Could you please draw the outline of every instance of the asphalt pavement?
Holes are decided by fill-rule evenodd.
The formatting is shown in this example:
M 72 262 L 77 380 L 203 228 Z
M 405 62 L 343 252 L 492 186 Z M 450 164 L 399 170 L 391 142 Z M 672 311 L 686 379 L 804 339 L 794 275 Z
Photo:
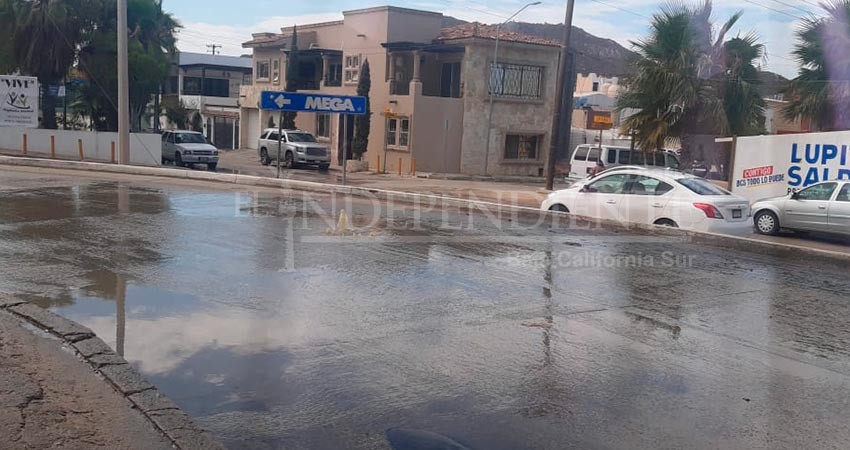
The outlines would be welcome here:
M 850 283 L 847 264 L 807 255 L 698 244 L 682 236 L 604 229 L 577 221 L 494 214 L 487 211 L 421 209 L 340 196 L 136 177 L 0 170 L 0 291 L 12 292 L 89 327 L 132 362 L 155 385 L 232 449 L 415 449 L 419 448 L 520 449 L 845 449 L 850 439 L 847 387 L 850 383 Z

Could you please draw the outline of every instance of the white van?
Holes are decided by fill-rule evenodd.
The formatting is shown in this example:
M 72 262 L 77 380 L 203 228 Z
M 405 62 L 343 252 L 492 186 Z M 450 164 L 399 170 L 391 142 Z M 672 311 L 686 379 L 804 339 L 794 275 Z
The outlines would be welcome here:
M 640 150 L 632 150 L 628 147 L 621 147 L 608 145 L 584 144 L 576 147 L 570 160 L 571 166 L 569 179 L 583 179 L 590 174 L 601 157 L 606 169 L 624 165 L 679 169 L 679 159 L 670 152 L 656 152 L 647 154 Z

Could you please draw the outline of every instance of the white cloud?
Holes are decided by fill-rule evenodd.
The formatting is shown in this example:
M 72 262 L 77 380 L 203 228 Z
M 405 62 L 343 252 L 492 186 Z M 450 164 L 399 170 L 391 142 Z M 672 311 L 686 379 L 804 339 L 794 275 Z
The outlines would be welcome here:
M 574 24 L 594 35 L 611 39 L 628 48 L 629 41 L 639 39 L 648 32 L 649 18 L 664 3 L 657 0 L 600 0 L 579 5 L 575 11 Z M 250 53 L 250 49 L 242 49 L 241 44 L 250 39 L 253 32 L 278 32 L 281 27 L 343 19 L 340 11 L 321 14 L 310 14 L 272 17 L 247 26 L 218 25 L 200 22 L 184 21 L 184 30 L 180 33 L 178 46 L 182 51 L 207 52 L 207 44 L 222 45 L 221 54 L 236 55 Z M 771 10 L 760 8 L 743 0 L 714 0 L 715 20 L 720 21 L 736 10 L 745 10 L 744 16 L 732 33 L 755 31 L 763 38 L 770 56 L 765 67 L 786 76 L 795 76 L 797 69 L 796 64 L 790 60 L 790 51 L 793 46 L 794 19 Z M 512 0 L 423 0 L 409 3 L 409 7 L 438 11 L 463 20 L 497 23 L 511 15 L 522 4 Z M 546 0 L 543 4 L 526 9 L 516 20 L 544 23 L 562 23 L 564 14 L 563 4 Z M 772 8 L 781 10 L 793 16 L 803 16 L 804 12 L 778 3 L 769 3 Z
M 266 19 L 253 25 L 243 26 L 218 25 L 200 22 L 183 21 L 183 30 L 179 33 L 178 47 L 181 51 L 202 53 L 207 51 L 207 44 L 213 44 L 222 45 L 221 54 L 238 56 L 246 53 L 250 53 L 250 49 L 242 49 L 241 44 L 251 39 L 252 33 L 265 32 L 280 32 L 280 28 L 300 24 L 306 24 L 338 20 L 342 19 L 342 13 L 330 13 L 326 14 L 313 14 L 290 16 L 277 16 Z

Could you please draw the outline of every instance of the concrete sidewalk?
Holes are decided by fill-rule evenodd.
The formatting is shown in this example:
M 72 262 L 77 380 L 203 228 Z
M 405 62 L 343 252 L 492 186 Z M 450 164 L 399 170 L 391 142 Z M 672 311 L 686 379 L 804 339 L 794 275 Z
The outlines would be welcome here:
M 452 177 L 421 178 L 408 175 L 364 173 L 348 173 L 348 185 L 394 191 L 426 194 L 499 203 L 508 205 L 538 208 L 547 194 L 542 183 L 520 182 L 506 182 L 491 180 L 456 179 Z M 277 169 L 273 166 L 262 166 L 257 158 L 256 151 L 248 149 L 222 151 L 219 164 L 219 172 L 270 177 L 275 177 Z M 334 184 L 342 184 L 342 173 L 337 170 L 321 172 L 314 168 L 301 168 L 292 170 L 283 169 L 281 177 L 295 180 Z M 566 184 L 559 184 L 556 188 L 564 188 Z

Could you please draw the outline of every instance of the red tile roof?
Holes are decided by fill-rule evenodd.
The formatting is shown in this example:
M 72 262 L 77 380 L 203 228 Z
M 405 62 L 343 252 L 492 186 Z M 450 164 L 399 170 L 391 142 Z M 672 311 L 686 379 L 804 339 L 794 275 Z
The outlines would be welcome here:
M 445 41 L 476 38 L 483 39 L 495 40 L 497 36 L 497 26 L 474 22 L 443 29 L 437 41 Z M 500 41 L 507 42 L 513 42 L 557 47 L 561 46 L 560 42 L 528 35 L 522 33 L 500 30 L 498 34 Z
M 284 43 L 286 38 L 283 34 L 267 33 L 257 33 L 253 35 L 251 40 L 242 44 L 243 48 L 255 47 L 279 43 Z

